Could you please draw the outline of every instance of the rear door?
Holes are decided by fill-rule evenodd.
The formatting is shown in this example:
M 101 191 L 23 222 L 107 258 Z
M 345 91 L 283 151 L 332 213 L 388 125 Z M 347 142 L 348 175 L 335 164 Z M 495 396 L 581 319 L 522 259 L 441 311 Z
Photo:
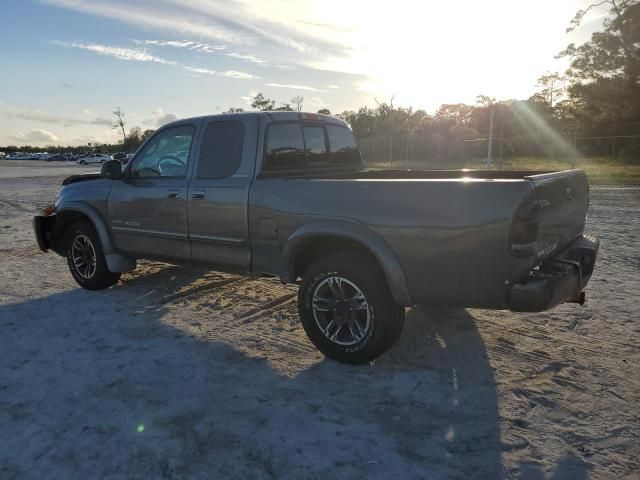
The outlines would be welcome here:
M 246 271 L 250 270 L 251 256 L 248 225 L 248 195 L 254 172 L 258 132 L 258 115 L 229 116 L 231 117 L 218 116 L 205 121 L 202 138 L 197 154 L 198 159 L 188 190 L 188 209 L 189 235 L 191 242 L 193 263 L 205 263 L 228 270 Z
M 193 162 L 192 148 L 196 132 L 196 125 L 188 123 L 183 125 L 168 127 L 155 134 L 136 155 L 125 171 L 125 179 L 114 182 L 108 200 L 108 214 L 112 236 L 117 249 L 141 257 L 156 257 L 189 262 L 191 253 L 188 235 L 187 212 L 187 193 L 189 169 Z
M 585 173 L 581 170 L 570 170 L 526 177 L 533 182 L 537 199 L 538 213 L 538 259 L 544 259 L 563 247 L 582 234 L 585 224 L 589 201 L 589 187 Z

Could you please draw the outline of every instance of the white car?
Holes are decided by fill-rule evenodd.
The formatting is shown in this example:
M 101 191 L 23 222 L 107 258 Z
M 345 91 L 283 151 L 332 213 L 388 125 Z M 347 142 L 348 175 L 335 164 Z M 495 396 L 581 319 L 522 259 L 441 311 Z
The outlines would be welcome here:
M 110 155 L 102 154 L 89 154 L 78 159 L 77 162 L 79 164 L 85 165 L 93 163 L 102 163 L 109 160 L 112 160 L 112 157 Z

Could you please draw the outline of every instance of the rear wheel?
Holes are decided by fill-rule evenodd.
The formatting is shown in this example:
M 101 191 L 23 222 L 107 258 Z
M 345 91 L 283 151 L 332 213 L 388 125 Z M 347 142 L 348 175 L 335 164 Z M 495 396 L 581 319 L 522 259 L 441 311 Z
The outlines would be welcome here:
M 67 236 L 66 258 L 71 273 L 74 279 L 81 287 L 91 290 L 100 290 L 116 284 L 122 274 L 109 271 L 99 238 L 93 226 L 88 222 L 83 221 L 72 225 Z
M 303 277 L 299 292 L 298 303 L 299 312 L 303 326 L 310 340 L 325 356 L 341 362 L 356 364 L 373 360 L 390 348 L 400 336 L 404 322 L 404 308 L 395 303 L 389 290 L 384 274 L 371 260 L 369 256 L 358 253 L 342 253 L 329 255 L 319 260 L 307 270 Z

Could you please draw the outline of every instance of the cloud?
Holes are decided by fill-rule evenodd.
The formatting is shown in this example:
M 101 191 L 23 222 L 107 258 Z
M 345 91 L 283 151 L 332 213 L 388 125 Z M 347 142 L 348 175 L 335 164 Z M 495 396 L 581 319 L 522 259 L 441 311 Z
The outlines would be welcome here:
M 110 127 L 113 126 L 113 120 L 109 118 L 103 117 L 97 117 L 88 122 L 92 125 L 106 126 Z
M 205 68 L 199 67 L 195 67 L 185 66 L 184 69 L 185 70 L 192 73 L 201 74 L 211 75 L 244 80 L 259 79 L 260 77 L 254 75 L 246 72 L 237 71 L 233 70 L 221 71 L 217 71 Z
M 4 111 L 5 115 L 9 118 L 14 118 L 32 121 L 38 123 L 63 125 L 65 127 L 73 127 L 81 125 L 90 125 L 111 126 L 113 122 L 111 119 L 103 117 L 96 117 L 94 113 L 89 110 L 83 110 L 83 114 L 88 117 L 94 117 L 96 118 L 80 118 L 56 116 L 39 110 L 23 110 L 13 107 L 0 105 L 0 111 Z
M 249 54 L 242 54 L 233 52 L 231 53 L 226 53 L 225 56 L 242 60 L 253 63 L 261 64 L 265 64 L 269 62 L 266 61 L 258 58 L 253 55 Z
M 328 107 L 329 105 L 319 97 L 314 96 L 314 97 L 307 98 L 305 97 L 303 105 L 303 110 L 308 111 L 316 111 Z
M 151 12 L 148 3 L 137 4 L 130 0 L 41 0 L 46 3 L 81 12 L 110 18 L 137 26 L 152 27 L 162 31 L 169 31 L 236 44 L 243 44 L 250 43 L 251 39 L 241 30 L 229 27 L 223 18 L 218 17 L 214 14 L 210 15 L 203 15 L 194 10 L 188 2 L 175 2 L 171 0 L 155 0 Z
M 43 129 L 34 129 L 24 133 L 19 133 L 11 137 L 11 138 L 20 142 L 43 143 L 49 143 L 58 142 L 59 138 L 51 132 Z
M 178 120 L 178 118 L 175 114 L 171 113 L 165 113 L 161 107 L 158 107 L 157 110 L 152 112 L 152 118 L 143 121 L 144 125 L 155 127 L 157 128 L 172 122 Z
M 316 60 L 325 60 L 329 57 L 342 57 L 352 49 L 342 36 L 341 29 L 322 22 L 314 22 L 316 16 L 306 2 L 277 3 L 266 5 L 263 0 L 155 0 L 151 1 L 133 0 L 39 0 L 45 3 L 72 10 L 114 19 L 140 27 L 150 27 L 162 32 L 169 32 L 222 42 L 226 44 L 258 46 L 269 49 L 279 49 L 279 54 L 293 56 L 297 62 L 310 65 Z M 159 41 L 182 49 L 187 41 L 169 41 Z M 293 10 L 307 18 L 301 19 L 292 18 Z
M 340 87 L 336 85 L 328 85 L 327 88 L 332 89 L 339 89 Z
M 126 61 L 149 62 L 171 65 L 175 65 L 175 62 L 159 57 L 153 55 L 144 50 L 138 49 L 105 45 L 93 43 L 78 43 L 70 42 L 52 41 L 51 43 L 62 47 L 84 49 L 102 55 L 107 56 Z
M 287 84 L 271 83 L 270 83 L 266 86 L 281 88 L 310 91 L 319 92 L 325 92 L 326 90 L 319 89 L 314 87 L 302 85 Z
M 179 41 L 165 40 L 133 40 L 133 42 L 139 45 L 152 46 L 167 47 L 181 48 L 203 53 L 216 53 L 227 49 L 227 45 L 216 45 L 188 40 Z
M 61 85 L 62 88 L 67 88 L 69 89 L 74 88 L 74 85 L 70 83 L 66 82 L 62 82 Z
M 16 118 L 50 124 L 57 124 L 64 123 L 66 119 L 48 114 L 39 110 L 31 111 L 26 111 L 17 109 L 13 107 L 8 106 L 4 108 L 6 116 L 10 118 Z

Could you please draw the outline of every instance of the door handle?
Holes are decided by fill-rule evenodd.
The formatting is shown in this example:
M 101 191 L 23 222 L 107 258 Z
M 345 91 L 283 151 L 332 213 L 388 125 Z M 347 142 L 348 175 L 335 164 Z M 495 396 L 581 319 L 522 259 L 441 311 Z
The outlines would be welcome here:
M 167 196 L 169 198 L 178 198 L 179 196 L 179 190 L 177 190 L 171 189 L 173 190 L 169 190 Z
M 196 191 L 192 192 L 191 198 L 195 200 L 200 200 L 205 199 L 206 196 L 204 191 Z

